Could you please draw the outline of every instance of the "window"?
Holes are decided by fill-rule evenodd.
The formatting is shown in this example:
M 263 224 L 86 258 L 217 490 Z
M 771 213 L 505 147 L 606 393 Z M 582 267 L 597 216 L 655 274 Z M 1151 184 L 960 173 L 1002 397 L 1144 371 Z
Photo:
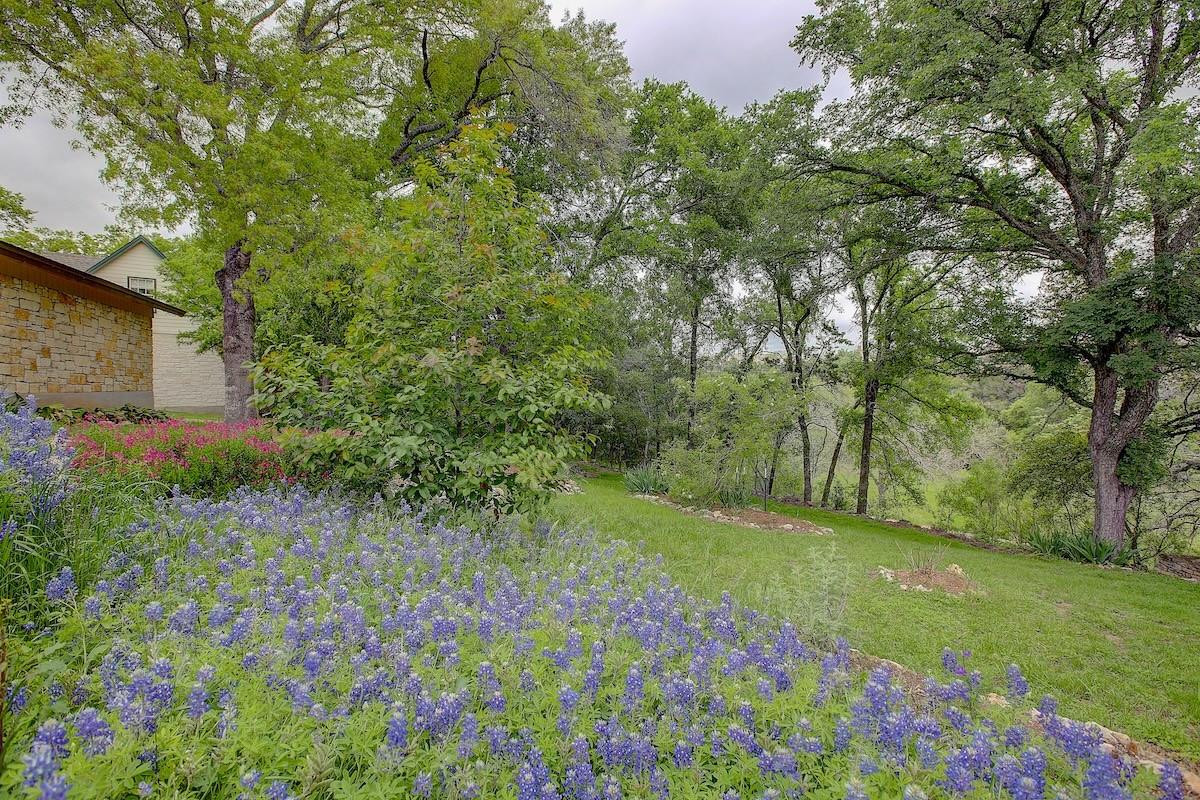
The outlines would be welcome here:
M 156 278 L 135 277 L 131 276 L 127 278 L 128 284 L 128 288 L 141 294 L 152 296 L 156 294 Z

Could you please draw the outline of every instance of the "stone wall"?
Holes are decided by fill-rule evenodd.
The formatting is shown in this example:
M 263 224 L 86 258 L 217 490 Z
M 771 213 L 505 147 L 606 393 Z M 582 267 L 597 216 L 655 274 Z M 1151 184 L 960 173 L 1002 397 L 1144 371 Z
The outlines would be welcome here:
M 40 402 L 79 406 L 112 406 L 129 402 L 148 406 L 153 404 L 152 369 L 152 317 L 115 307 L 0 273 L 0 387 L 21 394 L 36 394 Z

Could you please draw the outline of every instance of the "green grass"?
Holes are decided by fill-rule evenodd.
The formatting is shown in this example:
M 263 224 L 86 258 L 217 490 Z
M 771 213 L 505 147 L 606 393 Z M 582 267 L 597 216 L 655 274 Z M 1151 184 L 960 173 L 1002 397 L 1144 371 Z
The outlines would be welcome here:
M 851 565 L 853 586 L 848 612 L 851 646 L 922 671 L 937 671 L 943 646 L 972 650 L 972 664 L 984 673 L 986 685 L 1000 686 L 1007 664 L 1020 663 L 1035 692 L 1058 696 L 1063 714 L 1102 724 L 1163 747 L 1194 762 L 1200 760 L 1200 586 L 1160 575 L 1111 570 L 1036 557 L 990 552 L 923 533 L 835 513 L 789 507 L 774 508 L 835 530 L 831 537 L 764 531 L 706 520 L 627 495 L 618 476 L 582 481 L 583 493 L 556 498 L 550 512 L 560 520 L 593 524 L 601 535 L 644 543 L 648 551 L 662 554 L 667 570 L 690 592 L 713 599 L 727 589 L 738 599 L 751 604 L 770 597 L 776 600 L 774 611 L 787 613 L 787 592 L 780 608 L 778 586 L 788 587 L 796 609 L 804 607 L 804 567 L 811 547 L 826 547 L 831 539 Z M 904 591 L 871 575 L 878 566 L 905 568 L 907 554 L 936 554 L 944 547 L 944 562 L 960 564 L 982 592 L 962 596 Z

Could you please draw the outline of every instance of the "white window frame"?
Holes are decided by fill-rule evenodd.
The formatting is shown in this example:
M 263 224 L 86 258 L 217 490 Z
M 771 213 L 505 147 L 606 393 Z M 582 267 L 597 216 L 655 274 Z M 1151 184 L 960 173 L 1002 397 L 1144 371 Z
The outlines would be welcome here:
M 157 282 L 156 278 L 137 276 L 127 276 L 127 288 L 140 294 L 153 297 L 157 295 Z M 142 287 L 135 286 L 135 282 L 148 282 L 148 287 L 143 283 Z

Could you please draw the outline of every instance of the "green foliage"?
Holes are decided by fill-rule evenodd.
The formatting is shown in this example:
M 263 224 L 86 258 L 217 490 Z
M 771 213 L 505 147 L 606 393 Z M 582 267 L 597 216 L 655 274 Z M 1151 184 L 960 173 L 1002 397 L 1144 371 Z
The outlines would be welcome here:
M 133 238 L 136 234 L 126 227 L 119 225 L 107 225 L 101 234 L 93 234 L 68 230 L 43 228 L 23 228 L 2 234 L 5 240 L 29 250 L 85 254 L 95 256 L 105 256 Z
M 1073 503 L 1089 496 L 1091 489 L 1091 472 L 1086 434 L 1068 427 L 1060 427 L 1032 437 L 1020 443 L 1018 452 L 1007 472 L 1006 489 L 1019 494 L 1028 494 L 1036 504 L 1054 510 L 1064 509 Z
M 0 541 L 0 602 L 10 600 L 16 612 L 39 620 L 45 610 L 45 582 L 69 566 L 79 582 L 91 582 L 99 575 L 107 558 L 128 543 L 131 526 L 139 520 L 161 492 L 160 486 L 129 475 L 94 472 L 77 472 L 72 476 L 70 492 L 57 508 L 13 530 Z M 13 500 L 10 488 L 0 486 L 0 519 L 6 518 Z
M 820 14 L 806 17 L 793 43 L 804 57 L 850 74 L 855 89 L 851 101 L 828 108 L 823 129 L 795 148 L 795 166 L 836 182 L 854 202 L 878 205 L 909 198 L 937 211 L 943 233 L 926 241 L 940 252 L 958 252 L 957 271 L 972 276 L 973 286 L 958 299 L 973 323 L 964 352 L 988 353 L 975 365 L 1004 374 L 1021 374 L 1054 387 L 1089 412 L 1096 502 L 1095 536 L 1121 542 L 1129 503 L 1161 471 L 1162 451 L 1148 428 L 1161 401 L 1195 367 L 1200 297 L 1196 268 L 1200 239 L 1196 210 L 1200 197 L 1200 101 L 1190 89 L 1200 77 L 1200 45 L 1192 3 L 1176 0 L 1159 4 L 1062 2 L 1046 5 L 1014 3 L 986 9 L 975 0 L 888 0 L 878 5 L 849 0 L 823 0 Z M 1176 440 L 1197 431 L 1194 418 L 1184 415 L 1157 421 Z M 1021 275 L 1043 277 L 1035 298 L 1014 290 Z
M 67 408 L 60 405 L 53 404 L 39 407 L 37 411 L 38 415 L 61 426 L 85 422 L 134 423 L 162 422 L 172 418 L 164 411 L 127 404 L 114 409 L 104 408 L 87 409 L 83 408 Z
M 1103 565 L 1124 566 L 1135 564 L 1138 560 L 1136 553 L 1113 542 L 1096 538 L 1087 533 L 1065 533 L 1037 530 L 1026 535 L 1026 544 L 1037 553 L 1083 563 Z
M 1037 512 L 1036 507 L 1030 500 L 1006 485 L 1006 470 L 993 459 L 985 459 L 971 464 L 961 478 L 948 481 L 936 496 L 938 525 L 954 530 L 963 530 L 988 539 L 1016 539 L 1035 530 L 1037 526 L 1046 521 L 1048 516 Z
M 670 487 L 660 469 L 652 464 L 633 468 L 625 471 L 624 476 L 624 485 L 628 492 L 636 494 L 664 494 L 668 492 Z
M 805 551 L 803 563 L 794 565 L 790 574 L 774 575 L 762 584 L 762 589 L 755 599 L 757 605 L 772 614 L 787 614 L 796 626 L 803 640 L 823 648 L 832 648 L 839 638 L 844 638 L 849 631 L 848 618 L 848 607 L 853 589 L 853 578 L 849 561 L 835 542 L 813 547 Z
M 435 499 L 501 511 L 530 507 L 557 485 L 567 462 L 585 455 L 590 438 L 567 429 L 564 414 L 604 408 L 607 399 L 591 388 L 587 373 L 602 363 L 587 316 L 596 299 L 553 270 L 533 199 L 519 197 L 509 171 L 497 165 L 502 140 L 492 128 L 470 127 L 438 163 L 417 165 L 418 184 L 411 195 L 395 202 L 394 232 L 379 242 L 343 344 L 320 343 L 310 335 L 267 351 L 254 371 L 260 407 L 282 422 L 318 431 L 295 442 L 309 471 L 331 474 L 355 489 L 386 492 L 425 502 Z
M 662 455 L 661 468 L 666 477 L 673 497 L 689 503 L 741 506 L 756 494 L 765 494 L 785 439 L 794 428 L 800 402 L 788 375 L 775 368 L 757 368 L 739 376 L 724 372 L 705 372 L 698 377 L 695 395 L 696 419 L 693 448 L 678 443 Z
M 24 196 L 0 186 L 0 231 L 5 239 L 11 240 L 11 235 L 14 230 L 18 230 L 29 224 L 32 220 L 32 213 L 24 206 Z

